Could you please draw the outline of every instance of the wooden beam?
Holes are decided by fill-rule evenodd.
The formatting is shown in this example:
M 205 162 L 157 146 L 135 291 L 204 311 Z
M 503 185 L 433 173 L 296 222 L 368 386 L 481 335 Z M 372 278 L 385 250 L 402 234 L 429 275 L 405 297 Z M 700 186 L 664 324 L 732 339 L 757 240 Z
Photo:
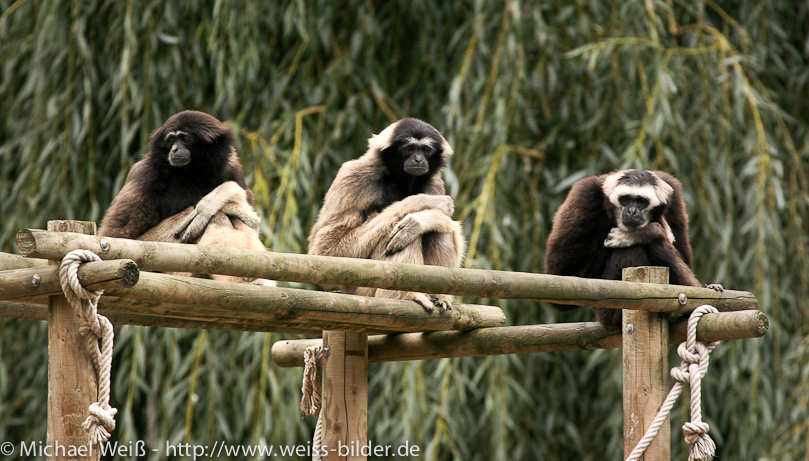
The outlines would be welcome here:
M 621 329 L 605 327 L 596 322 L 568 323 L 484 328 L 463 332 L 453 331 L 369 336 L 369 362 L 383 362 L 530 353 L 617 348 L 622 347 Z M 754 310 L 708 314 L 703 316 L 698 327 L 697 338 L 701 341 L 752 338 L 764 336 L 768 328 L 768 319 L 763 312 Z M 303 352 L 306 348 L 323 344 L 319 338 L 298 340 L 283 340 L 275 342 L 272 347 L 272 358 L 279 367 L 303 367 Z M 675 344 L 685 341 L 686 318 L 672 322 L 670 329 L 670 343 Z
M 45 266 L 26 269 L 6 270 L 0 271 L 0 299 L 11 299 L 59 293 L 62 291 L 59 279 L 59 266 Z M 81 265 L 77 274 L 82 286 L 91 290 L 102 290 L 114 287 L 133 287 L 139 279 L 139 269 L 133 260 L 118 260 L 89 262 Z
M 57 460 L 86 461 L 97 460 L 99 454 L 97 450 L 92 455 L 90 449 L 93 445 L 89 432 L 83 428 L 82 424 L 89 414 L 88 409 L 90 404 L 96 401 L 98 388 L 94 366 L 90 356 L 85 349 L 86 338 L 80 333 L 81 322 L 64 295 L 55 295 L 50 298 L 48 328 L 48 391 L 47 440 L 49 446 L 75 447 L 77 451 L 70 456 L 65 452 L 54 451 L 53 456 L 48 456 L 49 461 Z M 74 221 L 48 221 L 48 229 L 57 232 L 78 232 L 94 234 L 96 230 L 95 223 Z M 58 265 L 61 261 L 53 260 L 51 264 Z M 80 452 L 80 447 L 85 448 Z
M 322 444 L 329 452 L 322 458 L 327 461 L 363 461 L 367 459 L 363 451 L 367 441 L 367 393 L 368 371 L 368 337 L 366 333 L 338 331 L 323 331 L 323 344 L 330 349 L 329 355 L 324 361 L 322 379 L 323 429 Z
M 402 332 L 452 330 L 465 330 L 481 327 L 505 325 L 505 315 L 499 307 L 490 306 L 457 304 L 452 311 L 426 313 L 420 305 L 412 301 L 367 297 L 289 288 L 282 288 L 232 283 L 188 277 L 142 272 L 138 284 L 131 288 L 110 288 L 104 294 L 146 301 L 215 308 L 215 315 L 240 319 L 244 322 L 259 321 L 298 328 L 319 328 L 352 331 L 380 330 Z M 179 315 L 183 318 L 189 311 Z
M 669 375 L 668 356 L 669 332 L 667 315 L 654 312 L 627 309 L 623 311 L 623 404 L 624 426 L 624 459 L 630 454 L 641 439 L 655 417 L 669 390 L 668 379 Z M 660 461 L 670 460 L 670 425 L 667 417 L 655 438 L 647 448 L 641 460 Z M 634 267 L 623 269 L 623 279 L 634 282 L 666 284 L 669 279 L 669 267 Z
M 173 328 L 204 329 L 231 331 L 271 332 L 292 334 L 315 335 L 320 336 L 323 331 L 314 329 L 295 328 L 255 323 L 248 323 L 226 322 L 206 319 L 202 320 L 191 318 L 181 318 L 149 314 L 132 314 L 130 307 L 140 301 L 118 298 L 102 297 L 99 303 L 99 313 L 107 317 L 116 326 L 126 325 Z M 47 303 L 41 304 L 28 302 L 0 301 L 0 318 L 15 318 L 39 321 L 48 321 L 48 310 Z M 161 305 L 154 309 L 158 310 L 165 309 L 172 310 L 167 306 Z M 198 309 L 193 306 L 181 306 L 183 308 Z M 111 305 L 118 311 L 108 310 Z
M 29 257 L 60 258 L 71 249 L 86 248 L 106 259 L 132 258 L 144 271 L 188 271 L 191 267 L 195 273 L 211 273 L 330 285 L 360 286 L 432 293 L 444 293 L 464 296 L 534 300 L 595 307 L 641 309 L 685 314 L 705 303 L 723 311 L 755 309 L 758 305 L 755 295 L 745 292 L 728 290 L 721 292 L 699 287 L 669 286 L 514 272 L 389 263 L 384 261 L 266 252 L 211 246 L 201 246 L 171 243 L 149 242 L 22 229 L 17 235 L 16 242 L 22 254 Z M 687 298 L 684 304 L 678 302 L 682 293 Z M 107 242 L 102 251 L 101 239 Z

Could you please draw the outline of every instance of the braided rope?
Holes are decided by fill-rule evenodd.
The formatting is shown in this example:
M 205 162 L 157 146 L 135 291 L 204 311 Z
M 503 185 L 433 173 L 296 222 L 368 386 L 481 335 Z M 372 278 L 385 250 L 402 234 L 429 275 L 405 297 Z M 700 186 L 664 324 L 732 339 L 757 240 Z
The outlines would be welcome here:
M 100 261 L 100 257 L 89 251 L 80 249 L 72 251 L 63 258 L 59 272 L 61 285 L 66 298 L 81 321 L 80 333 L 86 338 L 85 346 L 96 370 L 98 387 L 98 400 L 87 408 L 90 414 L 82 425 L 90 433 L 91 441 L 95 444 L 108 441 L 111 431 L 115 429 L 115 416 L 118 410 L 109 406 L 110 392 L 110 380 L 114 335 L 112 325 L 107 318 L 97 313 L 97 302 L 103 291 L 86 290 L 78 280 L 78 269 L 83 262 Z M 101 347 L 98 346 L 101 339 Z
M 322 441 L 322 432 L 323 420 L 321 382 L 318 378 L 318 367 L 321 360 L 326 355 L 327 349 L 322 346 L 314 346 L 307 348 L 304 352 L 304 368 L 302 384 L 302 388 L 301 411 L 305 414 L 318 417 L 313 437 L 312 461 L 321 461 L 322 457 L 321 449 Z
M 626 461 L 638 461 L 654 438 L 670 413 L 685 384 L 689 384 L 691 391 L 690 397 L 691 420 L 683 425 L 683 429 L 685 441 L 692 446 L 688 461 L 712 461 L 716 449 L 716 445 L 708 434 L 709 428 L 708 423 L 702 421 L 701 400 L 701 381 L 708 369 L 710 352 L 718 345 L 719 341 L 710 342 L 706 344 L 696 342 L 697 326 L 701 317 L 705 314 L 719 312 L 715 307 L 704 305 L 695 309 L 691 314 L 688 321 L 686 342 L 682 343 L 678 346 L 678 354 L 682 359 L 681 365 L 671 369 L 671 375 L 676 381 L 663 403 L 658 413 L 644 435 Z

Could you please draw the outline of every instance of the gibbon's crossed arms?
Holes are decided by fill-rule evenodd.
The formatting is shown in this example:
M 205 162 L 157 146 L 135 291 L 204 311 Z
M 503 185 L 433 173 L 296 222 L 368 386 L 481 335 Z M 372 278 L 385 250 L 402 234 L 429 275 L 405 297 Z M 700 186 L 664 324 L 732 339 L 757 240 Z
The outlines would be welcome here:
M 202 245 L 215 245 L 266 251 L 258 236 L 259 217 L 253 208 L 254 197 L 245 182 L 242 168 L 235 149 L 233 132 L 210 114 L 194 111 L 183 111 L 171 117 L 151 135 L 148 153 L 132 167 L 121 190 L 109 206 L 102 221 L 99 235 L 152 241 L 194 243 Z M 245 281 L 242 277 L 219 276 L 214 279 L 228 281 Z M 254 283 L 274 285 L 272 281 L 257 278 Z
M 640 266 L 664 266 L 670 268 L 670 283 L 676 285 L 701 286 L 691 269 L 692 254 L 688 236 L 688 221 L 679 180 L 666 173 L 657 171 L 623 170 L 614 173 L 584 178 L 574 184 L 566 199 L 555 214 L 546 249 L 546 273 L 599 279 L 622 280 L 622 268 Z M 622 326 L 622 310 L 594 308 L 599 322 L 608 326 Z M 705 286 L 722 292 L 722 285 L 713 284 Z M 563 311 L 571 306 L 554 305 Z
M 462 261 L 465 249 L 460 223 L 452 220 L 454 205 L 452 198 L 446 195 L 441 173 L 453 150 L 440 132 L 425 122 L 410 117 L 396 122 L 369 139 L 367 152 L 359 158 L 343 164 L 326 194 L 322 208 L 309 236 L 309 254 L 374 259 L 394 262 L 459 267 Z M 369 288 L 344 287 L 344 291 L 353 294 L 411 300 L 418 302 L 429 313 L 436 307 L 441 312 L 452 308 L 452 297 L 448 295 L 434 295 Z

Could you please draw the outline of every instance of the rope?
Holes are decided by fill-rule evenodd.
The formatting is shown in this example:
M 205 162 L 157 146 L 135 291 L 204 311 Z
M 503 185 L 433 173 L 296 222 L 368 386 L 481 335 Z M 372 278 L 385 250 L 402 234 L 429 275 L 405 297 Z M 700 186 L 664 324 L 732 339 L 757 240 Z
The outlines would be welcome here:
M 321 461 L 322 430 L 323 422 L 321 382 L 318 378 L 318 367 L 322 358 L 328 355 L 328 349 L 321 346 L 312 346 L 304 350 L 304 368 L 302 384 L 302 389 L 301 410 L 304 414 L 317 417 L 317 421 L 313 437 L 313 444 L 312 457 L 313 461 Z
M 82 425 L 90 434 L 91 440 L 95 445 L 108 440 L 111 431 L 115 429 L 115 416 L 118 410 L 109 406 L 110 390 L 110 378 L 114 335 L 112 325 L 107 318 L 97 313 L 97 302 L 103 291 L 91 291 L 83 287 L 77 277 L 79 267 L 83 262 L 100 261 L 100 257 L 89 251 L 80 249 L 69 252 L 63 259 L 59 271 L 61 286 L 66 297 L 81 322 L 80 332 L 85 338 L 85 347 L 92 360 L 97 375 L 98 391 L 98 400 L 87 408 L 90 414 Z M 102 340 L 99 348 L 98 340 Z
M 706 344 L 696 341 L 696 330 L 700 319 L 704 314 L 719 312 L 715 307 L 704 305 L 695 309 L 691 314 L 688 321 L 686 342 L 682 343 L 678 346 L 678 353 L 682 359 L 680 366 L 671 369 L 671 375 L 676 381 L 661 407 L 657 415 L 642 438 L 625 461 L 638 461 L 669 415 L 674 403 L 679 396 L 685 384 L 689 384 L 691 392 L 691 421 L 685 423 L 682 428 L 684 433 L 685 442 L 692 445 L 688 461 L 712 461 L 716 449 L 716 445 L 708 434 L 709 428 L 708 423 L 702 421 L 701 400 L 701 381 L 708 369 L 710 352 L 718 345 L 719 341 L 710 342 Z

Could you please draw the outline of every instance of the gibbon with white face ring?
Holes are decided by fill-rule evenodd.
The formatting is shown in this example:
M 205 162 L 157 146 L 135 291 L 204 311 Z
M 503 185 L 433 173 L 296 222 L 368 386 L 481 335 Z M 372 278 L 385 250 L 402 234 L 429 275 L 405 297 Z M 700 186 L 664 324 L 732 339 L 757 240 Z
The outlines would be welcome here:
M 309 236 L 309 254 L 383 260 L 395 262 L 459 267 L 463 258 L 465 246 L 460 223 L 452 220 L 454 205 L 452 198 L 446 195 L 440 174 L 453 150 L 444 137 L 432 126 L 420 120 L 409 118 L 394 123 L 368 140 L 368 150 L 360 158 L 344 163 L 326 194 L 323 206 Z M 343 287 L 344 291 L 351 294 L 414 300 L 430 313 L 435 307 L 440 311 L 452 309 L 451 296 L 366 288 Z
M 701 286 L 691 268 L 692 253 L 688 237 L 688 221 L 679 181 L 669 174 L 657 171 L 635 170 L 623 170 L 610 174 L 585 178 L 574 184 L 566 199 L 555 214 L 546 249 L 546 273 L 602 279 L 622 280 L 622 268 L 640 266 L 664 266 L 670 268 L 670 283 L 676 285 Z M 594 308 L 599 322 L 608 326 L 621 326 L 622 310 Z M 713 284 L 706 286 L 722 292 L 722 285 Z M 572 306 L 553 305 L 562 311 Z

